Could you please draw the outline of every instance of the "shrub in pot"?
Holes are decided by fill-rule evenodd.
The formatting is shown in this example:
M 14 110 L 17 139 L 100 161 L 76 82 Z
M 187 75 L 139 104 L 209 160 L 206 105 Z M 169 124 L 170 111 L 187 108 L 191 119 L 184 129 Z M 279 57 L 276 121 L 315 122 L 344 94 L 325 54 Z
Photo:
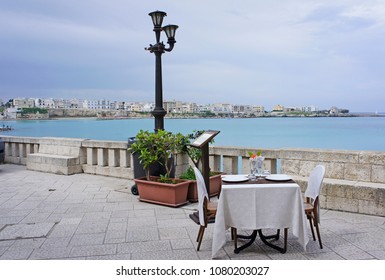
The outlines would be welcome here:
M 188 180 L 177 179 L 170 177 L 174 168 L 172 161 L 178 153 L 184 152 L 188 141 L 185 136 L 180 133 L 174 134 L 164 130 L 159 130 L 155 133 L 141 130 L 136 136 L 136 142 L 132 144 L 129 150 L 133 153 L 138 153 L 138 157 L 146 173 L 146 177 L 134 179 L 138 187 L 140 200 L 155 203 L 171 206 L 179 206 L 187 203 L 187 193 L 189 184 Z M 150 166 L 157 163 L 164 167 L 165 173 L 158 176 L 150 176 Z

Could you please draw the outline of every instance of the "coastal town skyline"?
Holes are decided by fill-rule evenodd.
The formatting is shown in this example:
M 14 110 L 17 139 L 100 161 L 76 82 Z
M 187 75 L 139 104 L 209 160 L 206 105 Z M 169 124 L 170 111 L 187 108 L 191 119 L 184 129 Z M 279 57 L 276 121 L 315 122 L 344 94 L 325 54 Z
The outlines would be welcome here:
M 299 104 L 315 104 L 320 108 L 348 108 L 353 112 L 385 112 L 385 81 L 382 74 L 385 69 L 384 50 L 385 4 L 375 0 L 361 1 L 357 0 L 335 1 L 300 0 L 259 2 L 247 0 L 237 3 L 228 0 L 204 2 L 187 0 L 181 3 L 174 1 L 148 1 L 134 5 L 130 1 L 114 0 L 110 2 L 62 0 L 46 1 L 32 0 L 30 1 L 1 1 L 0 6 L 0 23 L 4 28 L 0 28 L 0 98 L 5 102 L 16 96 L 24 97 L 98 99 L 146 101 L 154 101 L 154 55 L 144 50 L 149 44 L 154 44 L 155 38 L 149 12 L 160 9 L 168 13 L 163 24 L 177 24 L 176 43 L 172 53 L 166 53 L 163 57 L 163 100 L 180 100 L 204 104 L 217 103 L 263 104 L 267 108 L 272 108 L 277 104 L 292 106 Z M 168 40 L 162 35 L 161 41 Z
M 4 102 L 0 97 L 0 109 L 10 112 L 16 113 L 19 109 L 28 108 L 57 109 L 78 109 L 101 110 L 119 110 L 135 112 L 153 112 L 156 103 L 148 101 L 128 101 L 101 99 L 95 100 L 88 99 L 84 100 L 76 98 L 72 99 L 36 98 L 14 98 Z M 277 104 L 270 109 L 265 108 L 263 104 L 253 104 L 223 103 L 219 102 L 202 104 L 193 102 L 188 102 L 177 100 L 164 100 L 163 105 L 167 113 L 196 113 L 209 112 L 215 114 L 247 114 L 262 115 L 267 112 L 281 112 L 285 113 L 294 112 L 312 113 L 323 112 L 329 112 L 330 114 L 349 113 L 349 109 L 343 108 L 338 108 L 335 106 L 329 106 L 329 108 L 320 108 L 314 105 L 306 105 L 286 106 L 281 104 Z

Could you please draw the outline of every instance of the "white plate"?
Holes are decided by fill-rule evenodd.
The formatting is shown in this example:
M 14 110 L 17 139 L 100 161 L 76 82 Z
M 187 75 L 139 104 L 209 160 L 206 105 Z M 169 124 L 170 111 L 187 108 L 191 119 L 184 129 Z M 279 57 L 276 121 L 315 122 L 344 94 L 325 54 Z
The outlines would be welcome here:
M 268 180 L 277 181 L 287 181 L 292 179 L 291 177 L 285 174 L 272 174 L 268 176 L 266 176 L 267 181 Z
M 222 175 L 222 181 L 227 182 L 244 182 L 249 180 L 248 176 L 246 175 Z

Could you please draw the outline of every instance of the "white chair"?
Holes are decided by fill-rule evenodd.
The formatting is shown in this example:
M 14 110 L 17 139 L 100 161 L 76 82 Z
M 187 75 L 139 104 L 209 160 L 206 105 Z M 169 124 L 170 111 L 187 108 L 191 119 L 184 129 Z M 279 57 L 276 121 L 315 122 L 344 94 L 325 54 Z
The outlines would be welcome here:
M 197 238 L 198 245 L 196 250 L 199 251 L 203 236 L 209 220 L 215 217 L 217 209 L 216 203 L 209 202 L 208 195 L 204 179 L 201 173 L 198 168 L 194 167 L 194 171 L 197 183 L 198 202 L 199 222 L 200 226 Z
M 305 192 L 305 199 L 304 207 L 306 216 L 309 221 L 312 234 L 314 242 L 316 240 L 313 227 L 317 228 L 316 229 L 317 235 L 319 243 L 321 249 L 323 248 L 319 229 L 319 225 L 318 225 L 320 221 L 319 216 L 319 196 L 323 180 L 325 173 L 325 167 L 322 165 L 317 165 L 311 172 L 309 176 L 308 181 L 307 188 Z

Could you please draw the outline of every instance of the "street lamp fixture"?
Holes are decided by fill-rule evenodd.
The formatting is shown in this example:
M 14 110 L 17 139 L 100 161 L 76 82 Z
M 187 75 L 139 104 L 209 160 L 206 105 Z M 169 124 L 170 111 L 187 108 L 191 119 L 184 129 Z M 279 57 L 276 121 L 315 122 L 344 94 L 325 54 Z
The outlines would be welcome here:
M 149 51 L 155 54 L 155 107 L 152 113 L 155 119 L 155 131 L 156 133 L 159 129 L 164 130 L 164 116 L 167 114 L 163 107 L 162 77 L 161 55 L 165 52 L 169 52 L 173 49 L 175 42 L 175 34 L 178 27 L 177 25 L 167 25 L 162 27 L 163 20 L 167 13 L 160 11 L 155 11 L 148 14 L 151 16 L 154 27 L 153 31 L 155 32 L 156 40 L 156 44 L 154 45 L 150 44 L 145 50 Z M 168 48 L 160 40 L 161 31 L 164 31 L 168 39 Z

